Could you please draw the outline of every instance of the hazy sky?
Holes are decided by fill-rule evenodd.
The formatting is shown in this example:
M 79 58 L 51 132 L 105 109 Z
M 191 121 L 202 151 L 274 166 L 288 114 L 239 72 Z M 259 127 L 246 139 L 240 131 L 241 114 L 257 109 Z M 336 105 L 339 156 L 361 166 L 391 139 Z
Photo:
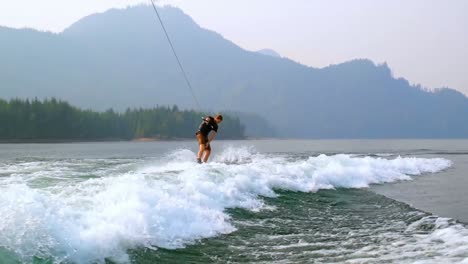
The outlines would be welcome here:
M 166 0 L 158 3 L 169 3 L 182 9 L 203 27 L 213 30 L 246 49 L 251 50 L 270 48 L 285 56 L 301 63 L 315 67 L 322 67 L 356 58 L 368 58 L 378 63 L 387 62 L 397 77 L 404 77 L 412 83 L 418 83 L 428 88 L 451 87 L 459 90 L 468 95 L 468 0 L 288 0 Z M 0 25 L 15 27 L 28 27 L 59 32 L 83 16 L 96 12 L 101 12 L 112 7 L 124 7 L 128 5 L 149 2 L 137 0 L 22 0 L 0 0 Z

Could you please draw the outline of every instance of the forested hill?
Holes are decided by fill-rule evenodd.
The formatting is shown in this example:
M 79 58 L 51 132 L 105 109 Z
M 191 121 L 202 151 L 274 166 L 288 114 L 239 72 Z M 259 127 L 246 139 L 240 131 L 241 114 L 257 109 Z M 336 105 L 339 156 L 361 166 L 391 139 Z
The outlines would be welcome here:
M 143 137 L 148 138 L 166 139 L 181 138 L 194 138 L 195 133 L 202 120 L 202 113 L 191 111 L 180 111 L 177 106 L 169 107 L 162 107 L 143 109 L 128 109 L 122 113 L 111 110 L 100 112 L 79 109 L 66 102 L 54 99 L 41 101 L 36 99 L 31 101 L 15 99 L 8 101 L 0 100 L 0 141 L 6 142 L 11 141 L 15 142 L 28 141 L 60 141 L 113 140 L 129 140 Z M 224 120 L 220 126 L 217 138 L 223 139 L 239 139 L 244 138 L 244 129 L 238 118 L 233 118 L 228 115 L 223 115 Z
M 160 13 L 203 109 L 211 112 L 227 110 L 257 116 L 245 125 L 248 129 L 260 124 L 265 124 L 259 132 L 266 131 L 270 125 L 279 136 L 298 138 L 445 138 L 468 137 L 468 97 L 452 89 L 442 89 L 428 91 L 403 79 L 395 79 L 388 64 L 378 65 L 367 59 L 355 60 L 319 69 L 305 66 L 285 58 L 263 55 L 257 52 L 246 51 L 215 32 L 203 29 L 179 9 L 168 7 L 160 9 Z M 109 108 L 124 110 L 128 107 L 143 107 L 150 108 L 157 105 L 177 105 L 183 109 L 195 108 L 195 104 L 153 10 L 150 6 L 139 6 L 121 10 L 115 9 L 83 18 L 60 34 L 23 30 L 0 28 L 0 98 L 37 98 L 55 97 L 60 98 L 80 107 L 102 110 Z M 257 122 L 259 116 L 269 122 Z

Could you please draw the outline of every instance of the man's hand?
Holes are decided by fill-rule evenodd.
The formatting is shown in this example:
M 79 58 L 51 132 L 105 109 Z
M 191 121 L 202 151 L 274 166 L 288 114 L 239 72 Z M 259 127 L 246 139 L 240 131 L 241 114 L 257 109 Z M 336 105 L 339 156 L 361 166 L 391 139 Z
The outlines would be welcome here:
M 210 143 L 209 142 L 205 144 L 205 147 L 209 147 Z

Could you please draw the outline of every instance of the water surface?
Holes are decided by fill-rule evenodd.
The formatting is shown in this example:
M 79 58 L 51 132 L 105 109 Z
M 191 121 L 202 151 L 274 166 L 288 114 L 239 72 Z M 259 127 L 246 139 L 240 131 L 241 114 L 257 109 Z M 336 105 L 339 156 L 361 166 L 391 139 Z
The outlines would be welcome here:
M 219 141 L 213 143 L 214 154 L 209 164 L 197 165 L 194 159 L 196 147 L 192 141 L 136 143 L 132 142 L 98 143 L 0 145 L 0 260 L 6 263 L 161 263 L 174 262 L 207 263 L 246 262 L 269 263 L 379 263 L 384 262 L 407 263 L 445 263 L 466 261 L 468 257 L 468 231 L 465 226 L 452 218 L 464 219 L 463 207 L 447 206 L 447 201 L 459 201 L 462 189 L 466 187 L 467 141 L 387 140 L 383 141 L 361 140 L 321 141 L 281 140 Z

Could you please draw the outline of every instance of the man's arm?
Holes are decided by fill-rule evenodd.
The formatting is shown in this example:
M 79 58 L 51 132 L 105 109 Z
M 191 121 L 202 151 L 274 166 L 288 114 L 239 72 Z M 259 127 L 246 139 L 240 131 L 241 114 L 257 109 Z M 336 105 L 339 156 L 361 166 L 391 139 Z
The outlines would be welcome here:
M 204 122 L 207 124 L 208 124 L 212 121 L 212 117 L 211 116 L 207 116 L 203 118 Z
M 206 145 L 209 145 L 210 143 L 215 137 L 217 133 L 218 132 L 212 131 L 211 132 L 209 136 L 208 141 Z

